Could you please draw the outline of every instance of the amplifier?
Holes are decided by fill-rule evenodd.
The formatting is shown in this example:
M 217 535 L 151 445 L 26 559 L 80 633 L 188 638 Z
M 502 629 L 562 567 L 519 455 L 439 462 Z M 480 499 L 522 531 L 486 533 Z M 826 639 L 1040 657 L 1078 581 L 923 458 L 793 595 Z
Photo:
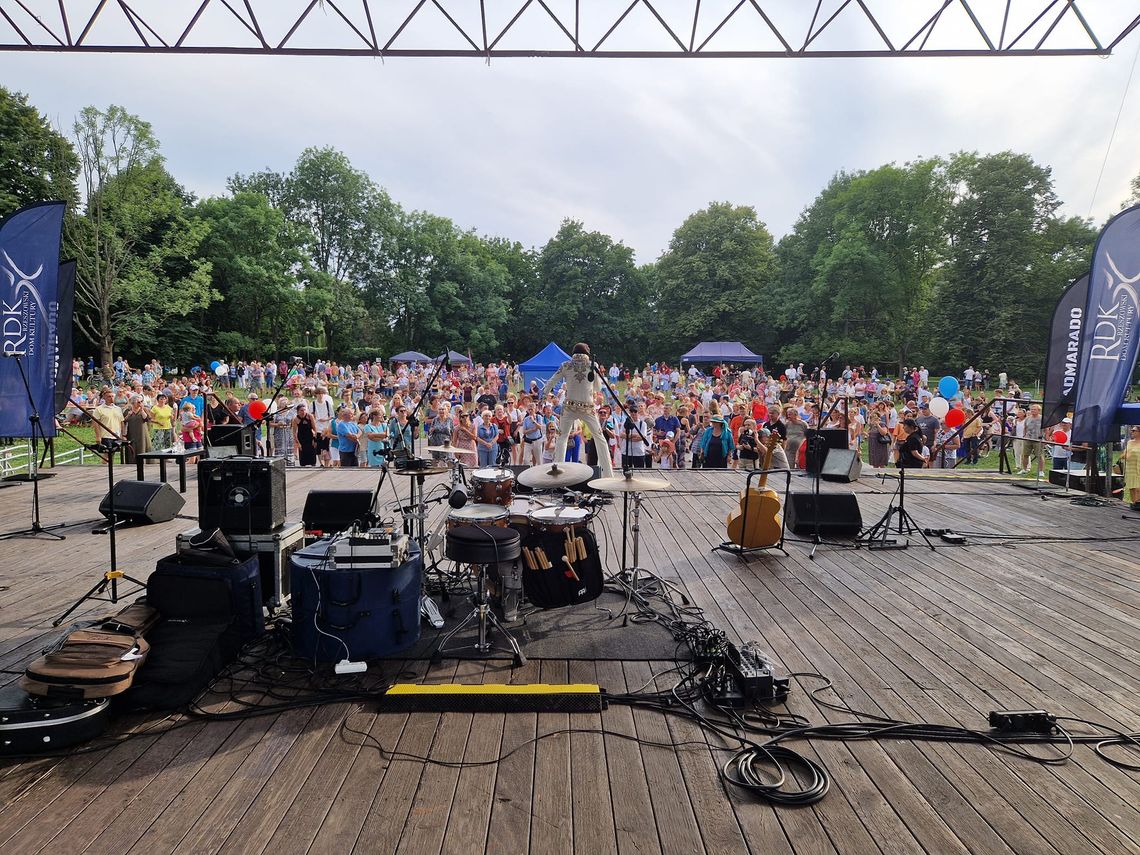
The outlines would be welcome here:
M 785 520 L 787 527 L 797 534 L 804 535 L 815 534 L 818 526 L 818 534 L 822 537 L 857 536 L 862 527 L 862 519 L 856 496 L 852 493 L 821 493 L 817 496 L 812 492 L 791 492 L 785 507 Z M 816 504 L 818 498 L 818 510 Z
M 334 539 L 332 544 L 334 564 L 337 569 L 367 570 L 376 569 L 391 569 L 403 563 L 407 558 L 409 538 L 406 534 L 396 535 L 391 529 L 374 529 L 367 532 L 346 533 Z
M 200 528 L 207 531 L 218 527 L 227 533 L 250 534 L 268 534 L 283 524 L 286 514 L 285 461 L 281 458 L 231 458 L 221 459 L 203 459 L 198 465 L 198 519 Z

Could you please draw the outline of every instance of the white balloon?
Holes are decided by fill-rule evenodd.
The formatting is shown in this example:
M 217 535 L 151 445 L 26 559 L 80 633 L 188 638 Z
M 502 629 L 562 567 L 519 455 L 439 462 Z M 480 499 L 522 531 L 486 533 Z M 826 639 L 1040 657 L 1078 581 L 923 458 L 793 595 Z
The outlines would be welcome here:
M 930 410 L 933 415 L 940 419 L 944 418 L 949 411 L 950 406 L 947 400 L 941 397 L 934 397 L 930 403 Z
M 223 365 L 219 365 L 215 370 L 215 374 L 220 377 L 227 375 L 228 370 L 227 366 Z

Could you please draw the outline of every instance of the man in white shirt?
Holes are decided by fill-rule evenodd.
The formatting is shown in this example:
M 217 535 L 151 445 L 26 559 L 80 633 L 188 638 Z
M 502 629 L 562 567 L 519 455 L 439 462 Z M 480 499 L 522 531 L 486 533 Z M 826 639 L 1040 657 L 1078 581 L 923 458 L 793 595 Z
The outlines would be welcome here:
M 327 387 L 318 386 L 312 409 L 317 427 L 317 448 L 322 467 L 330 464 L 331 460 L 330 449 L 330 430 L 336 414 L 336 403 L 328 393 Z

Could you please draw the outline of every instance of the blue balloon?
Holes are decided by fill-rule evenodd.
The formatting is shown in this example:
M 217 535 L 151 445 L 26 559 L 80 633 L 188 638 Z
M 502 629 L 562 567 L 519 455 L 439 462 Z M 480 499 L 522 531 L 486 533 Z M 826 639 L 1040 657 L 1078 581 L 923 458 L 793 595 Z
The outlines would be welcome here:
M 948 375 L 941 378 L 938 385 L 940 395 L 948 400 L 952 399 L 958 394 L 960 387 L 959 381 L 953 376 Z
M 221 363 L 217 360 L 213 360 L 215 361 L 211 361 L 210 365 L 211 371 L 215 371 Z

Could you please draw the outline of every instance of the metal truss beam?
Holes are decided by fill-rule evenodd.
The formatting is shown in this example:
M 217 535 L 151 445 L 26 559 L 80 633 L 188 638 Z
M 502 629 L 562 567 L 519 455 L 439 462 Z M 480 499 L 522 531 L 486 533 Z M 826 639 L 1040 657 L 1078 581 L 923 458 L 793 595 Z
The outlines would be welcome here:
M 0 51 L 28 52 L 483 58 L 551 57 L 562 58 L 783 58 L 1104 56 L 1140 28 L 1140 0 L 775 0 L 697 0 L 459 0 L 194 0 L 188 4 L 151 0 L 0 0 Z M 536 38 L 536 18 L 546 36 Z M 636 47 L 623 46 L 629 37 L 635 37 Z

